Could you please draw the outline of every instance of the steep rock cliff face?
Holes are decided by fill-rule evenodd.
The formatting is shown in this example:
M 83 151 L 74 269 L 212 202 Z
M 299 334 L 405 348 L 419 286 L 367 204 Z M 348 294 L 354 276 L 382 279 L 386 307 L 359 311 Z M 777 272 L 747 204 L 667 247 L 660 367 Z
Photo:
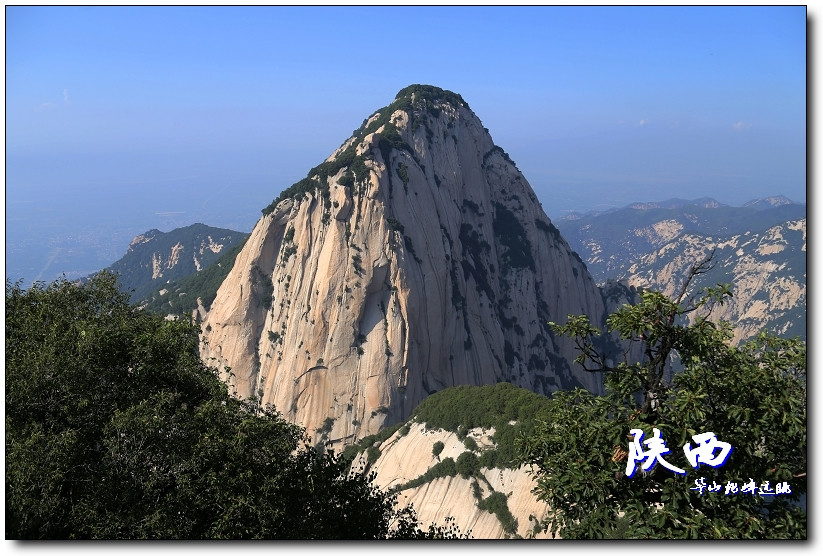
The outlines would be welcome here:
M 570 249 L 541 208 L 528 182 L 459 95 L 432 87 L 412 86 L 400 92 L 392 104 L 372 115 L 335 153 L 267 207 L 204 319 L 202 356 L 209 364 L 232 367 L 227 378 L 240 396 L 255 396 L 276 406 L 285 417 L 306 427 L 308 434 L 336 445 L 350 443 L 404 418 L 427 395 L 452 385 L 509 382 L 543 393 L 580 385 L 598 393 L 601 378 L 569 367 L 575 353 L 570 341 L 554 337 L 546 323 L 550 320 L 564 322 L 567 314 L 586 313 L 597 323 L 604 317 L 603 299 L 582 262 Z

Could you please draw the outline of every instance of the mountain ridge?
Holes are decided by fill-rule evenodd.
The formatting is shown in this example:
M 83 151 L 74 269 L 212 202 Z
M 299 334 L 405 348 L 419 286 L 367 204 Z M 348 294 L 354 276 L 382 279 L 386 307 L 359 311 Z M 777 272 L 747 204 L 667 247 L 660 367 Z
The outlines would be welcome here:
M 751 232 L 760 233 L 777 224 L 806 217 L 806 206 L 798 204 L 782 204 L 760 208 L 754 206 L 744 207 L 734 207 L 719 205 L 708 208 L 692 204 L 685 204 L 669 208 L 652 207 L 641 209 L 626 207 L 575 219 L 559 219 L 557 225 L 571 246 L 586 262 L 587 267 L 600 284 L 609 278 L 624 279 L 622 273 L 631 261 L 675 238 L 680 234 L 689 232 L 721 236 Z
M 559 222 L 576 220 L 594 217 L 627 209 L 645 210 L 656 209 L 674 209 L 692 205 L 703 208 L 723 208 L 733 206 L 721 203 L 710 197 L 703 197 L 691 200 L 678 198 L 673 198 L 663 201 L 636 201 L 620 207 L 613 207 L 605 210 L 577 211 L 570 211 L 558 219 Z M 797 203 L 782 195 L 774 195 L 769 197 L 753 199 L 743 204 L 739 208 L 751 208 L 757 210 L 764 210 L 785 205 L 805 206 L 805 203 Z
M 668 295 L 673 294 L 678 277 L 683 277 L 691 265 L 714 252 L 713 271 L 698 278 L 695 287 L 705 287 L 720 283 L 732 283 L 734 296 L 713 314 L 734 324 L 736 342 L 746 341 L 765 329 L 779 335 L 806 337 L 806 206 L 790 202 L 786 197 L 778 195 L 764 199 L 754 200 L 741 207 L 720 206 L 704 208 L 692 203 L 670 208 L 651 208 L 643 210 L 628 207 L 579 219 L 557 221 L 573 248 L 579 252 L 597 282 L 622 281 L 635 288 L 650 288 Z
M 130 243 L 124 255 L 105 269 L 119 276 L 121 288 L 130 294 L 132 302 L 140 302 L 163 285 L 196 273 L 212 264 L 221 254 L 246 238 L 248 234 L 227 229 L 213 227 L 200 223 L 196 223 L 166 232 L 154 228 L 134 237 Z

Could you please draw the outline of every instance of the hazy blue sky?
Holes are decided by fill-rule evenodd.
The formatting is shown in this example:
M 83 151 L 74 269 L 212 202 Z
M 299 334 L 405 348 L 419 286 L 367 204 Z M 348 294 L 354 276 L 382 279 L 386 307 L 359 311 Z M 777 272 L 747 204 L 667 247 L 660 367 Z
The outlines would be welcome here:
M 710 196 L 730 205 L 778 193 L 800 202 L 806 201 L 806 7 L 710 7 L 15 7 L 6 7 L 6 198 L 7 234 L 34 224 L 32 208 L 67 219 L 107 219 L 132 226 L 136 233 L 155 227 L 165 230 L 197 221 L 249 231 L 265 205 L 338 147 L 373 111 L 390 103 L 398 90 L 412 83 L 432 84 L 460 93 L 530 181 L 549 216 L 643 201 Z

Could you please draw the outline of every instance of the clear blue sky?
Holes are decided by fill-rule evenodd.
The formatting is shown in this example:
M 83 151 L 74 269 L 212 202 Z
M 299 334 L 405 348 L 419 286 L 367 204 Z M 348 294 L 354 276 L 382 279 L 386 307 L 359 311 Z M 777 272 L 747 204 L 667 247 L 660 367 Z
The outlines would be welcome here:
M 6 207 L 9 228 L 26 202 L 55 203 L 67 214 L 84 210 L 132 221 L 139 232 L 157 226 L 159 216 L 175 215 L 174 224 L 204 223 L 249 230 L 260 215 L 259 210 L 338 147 L 373 111 L 390 103 L 398 90 L 412 83 L 432 84 L 460 93 L 531 183 L 549 216 L 643 201 L 711 196 L 730 205 L 778 193 L 800 202 L 806 201 L 806 7 L 665 7 L 20 7 L 6 6 Z

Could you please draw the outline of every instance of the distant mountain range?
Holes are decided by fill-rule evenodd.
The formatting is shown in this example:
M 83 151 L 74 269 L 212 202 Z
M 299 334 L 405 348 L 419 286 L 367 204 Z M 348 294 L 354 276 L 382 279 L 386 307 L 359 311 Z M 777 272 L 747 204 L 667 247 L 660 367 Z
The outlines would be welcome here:
M 717 313 L 736 325 L 736 340 L 748 339 L 764 328 L 781 335 L 806 337 L 806 205 L 793 202 L 782 195 L 749 201 L 740 207 L 731 207 L 706 197 L 692 200 L 674 199 L 658 202 L 636 202 L 619 209 L 570 215 L 555 221 L 563 237 L 580 256 L 607 297 L 615 292 L 615 283 L 673 293 L 689 266 L 715 249 L 715 270 L 699 279 L 698 287 L 719 283 L 733 283 L 735 298 Z M 197 224 L 166 232 L 151 230 L 134 238 L 126 254 L 108 269 L 120 275 L 123 288 L 146 309 L 167 314 L 205 314 L 249 234 Z
M 572 211 L 560 219 L 562 221 L 575 220 L 583 218 L 599 216 L 605 214 L 631 209 L 644 210 L 657 209 L 675 209 L 687 206 L 694 206 L 704 208 L 714 208 L 729 207 L 729 205 L 723 204 L 710 197 L 703 197 L 692 200 L 673 198 L 665 201 L 651 202 L 635 202 L 620 208 L 612 208 L 601 211 L 590 211 L 583 213 Z M 792 204 L 798 205 L 783 195 L 777 195 L 753 200 L 745 203 L 743 207 L 761 210 Z
M 652 203 L 634 203 L 623 208 L 562 218 L 555 223 L 570 245 L 583 259 L 596 281 L 601 284 L 609 280 L 622 280 L 632 286 L 650 288 L 672 294 L 690 266 L 714 250 L 716 266 L 712 272 L 701 277 L 698 286 L 702 287 L 720 282 L 733 284 L 734 298 L 718 314 L 736 325 L 736 340 L 746 339 L 764 329 L 783 335 L 806 337 L 806 205 L 795 203 L 782 196 L 752 200 L 741 207 L 724 205 L 710 198 L 691 200 L 674 199 Z
M 120 276 L 121 289 L 130 293 L 132 302 L 139 302 L 174 282 L 195 274 L 208 267 L 224 254 L 236 245 L 245 241 L 249 234 L 218 228 L 198 223 L 164 233 L 154 228 L 134 238 L 123 257 L 106 269 Z

